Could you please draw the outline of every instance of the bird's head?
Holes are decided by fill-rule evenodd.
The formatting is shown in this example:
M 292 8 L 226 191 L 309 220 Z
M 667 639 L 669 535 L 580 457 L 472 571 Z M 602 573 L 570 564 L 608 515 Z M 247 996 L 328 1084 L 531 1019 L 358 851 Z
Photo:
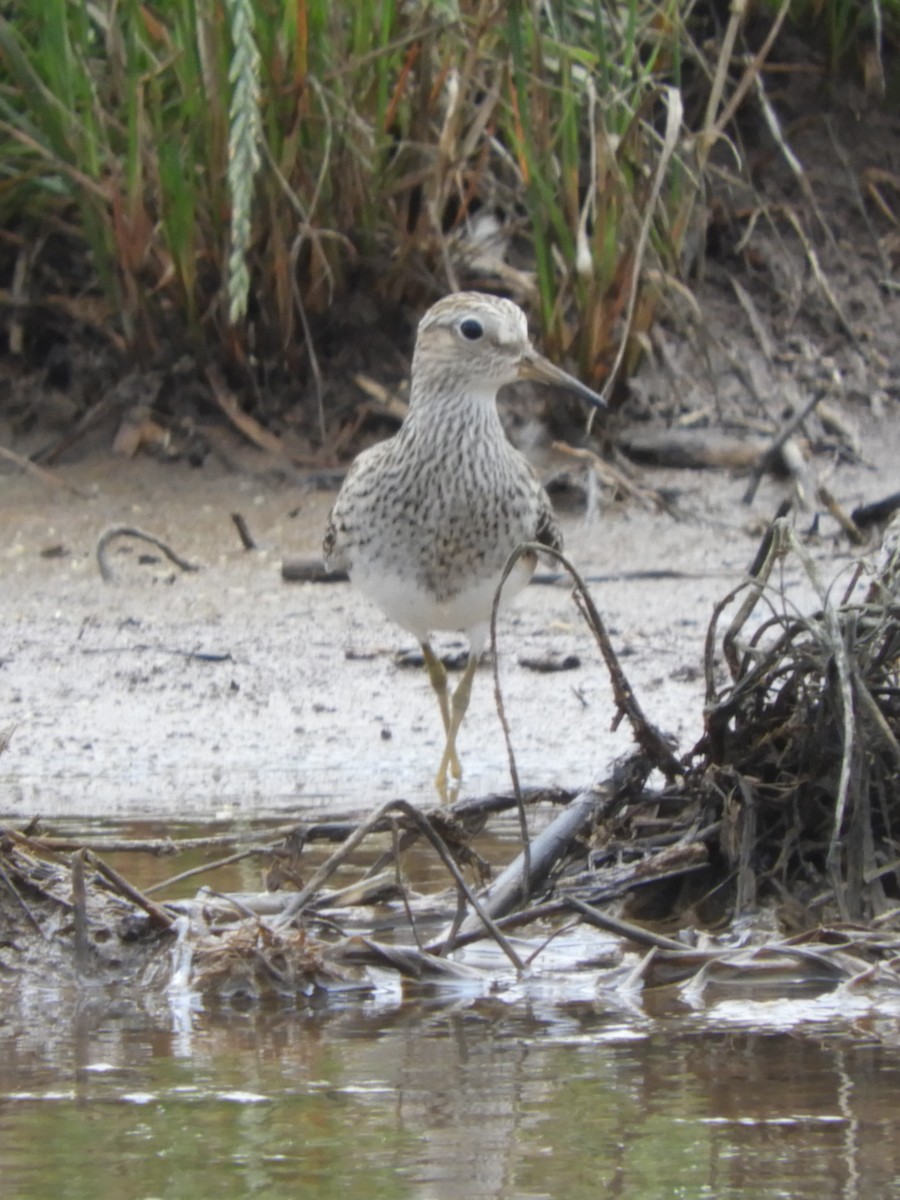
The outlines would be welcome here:
M 418 390 L 427 387 L 430 379 L 434 390 L 452 379 L 471 393 L 494 396 L 501 385 L 527 379 L 566 388 L 596 407 L 606 407 L 601 397 L 537 352 L 529 340 L 526 317 L 521 308 L 510 300 L 476 292 L 451 294 L 437 302 L 425 314 L 419 324 L 413 362 L 413 381 Z

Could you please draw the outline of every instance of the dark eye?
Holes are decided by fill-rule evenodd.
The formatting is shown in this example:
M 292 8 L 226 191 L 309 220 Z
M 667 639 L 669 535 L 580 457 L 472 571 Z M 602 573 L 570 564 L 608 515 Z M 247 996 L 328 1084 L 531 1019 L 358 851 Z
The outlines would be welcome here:
M 460 327 L 460 331 L 467 340 L 474 341 L 479 339 L 483 336 L 484 330 L 482 325 L 477 319 L 469 318 L 461 322 Z

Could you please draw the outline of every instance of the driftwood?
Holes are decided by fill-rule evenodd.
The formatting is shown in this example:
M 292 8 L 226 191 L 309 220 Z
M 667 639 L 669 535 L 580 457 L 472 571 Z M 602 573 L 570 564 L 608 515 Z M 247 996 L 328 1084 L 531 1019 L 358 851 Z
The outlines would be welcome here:
M 522 853 L 507 867 L 490 887 L 482 898 L 483 909 L 493 918 L 504 916 L 544 885 L 550 872 L 564 856 L 572 842 L 598 818 L 604 807 L 604 802 L 610 803 L 616 793 L 606 794 L 606 789 L 593 788 L 576 796 L 545 830 L 530 842 L 530 854 Z M 461 923 L 459 932 L 464 935 L 477 926 L 480 917 L 475 913 L 469 913 Z
M 896 492 L 877 501 L 856 507 L 850 515 L 855 526 L 859 529 L 865 529 L 875 525 L 880 525 L 888 522 L 895 512 L 900 511 L 900 492 Z
M 502 929 L 551 918 L 570 919 L 585 903 L 575 891 L 555 897 L 552 879 L 571 858 L 585 866 L 579 839 L 591 831 L 600 812 L 607 814 L 633 798 L 648 768 L 621 770 L 605 785 L 573 796 L 558 792 L 477 798 L 423 814 L 404 801 L 389 802 L 363 822 L 281 828 L 281 838 L 246 846 L 205 866 L 210 873 L 247 854 L 300 855 L 317 832 L 343 838 L 298 891 L 230 895 L 204 887 L 194 900 L 158 901 L 148 895 L 160 887 L 138 889 L 84 845 L 72 851 L 75 841 L 8 829 L 0 831 L 0 904 L 14 903 L 31 929 L 44 931 L 49 913 L 62 903 L 73 915 L 73 952 L 80 972 L 92 968 L 97 930 L 102 926 L 104 942 L 115 943 L 124 905 L 132 933 L 143 921 L 156 938 L 178 935 L 172 949 L 174 974 L 187 985 L 220 995 L 260 996 L 267 991 L 347 987 L 346 969 L 370 965 L 392 968 L 411 978 L 483 978 L 482 973 L 446 959 L 453 948 L 491 937 L 516 974 L 526 970 L 526 962 Z M 527 876 L 521 858 L 481 895 L 467 882 L 457 861 L 489 816 L 520 803 L 564 805 L 529 846 Z M 425 839 L 443 863 L 451 888 L 427 897 L 412 894 L 400 871 L 400 858 L 412 838 Z M 386 838 L 394 848 L 381 872 L 331 890 L 326 885 L 373 838 L 380 859 Z M 373 935 L 368 907 L 380 905 L 379 926 L 392 931 L 392 937 L 411 935 L 415 946 L 387 943 Z M 172 852 L 177 842 L 137 842 L 145 853 Z M 621 934 L 641 943 L 641 930 L 624 922 Z M 585 919 L 607 929 L 603 915 L 590 911 Z M 424 942 L 420 930 L 435 931 L 442 924 L 446 932 Z M 540 905 L 522 910 L 522 900 L 539 893 Z M 222 839 L 189 839 L 193 846 L 203 841 L 213 851 Z M 110 912 L 102 897 L 110 892 L 120 905 Z M 194 871 L 166 880 L 169 886 Z M 125 838 L 106 845 L 124 848 Z
M 617 444 L 631 459 L 638 463 L 679 468 L 709 468 L 745 470 L 756 466 L 769 449 L 769 442 L 762 437 L 732 436 L 713 429 L 705 430 L 682 429 L 642 430 L 634 429 L 617 435 Z
M 282 560 L 281 576 L 285 582 L 298 582 L 329 583 L 346 582 L 349 577 L 346 571 L 328 570 L 321 558 L 301 557 L 288 557 Z

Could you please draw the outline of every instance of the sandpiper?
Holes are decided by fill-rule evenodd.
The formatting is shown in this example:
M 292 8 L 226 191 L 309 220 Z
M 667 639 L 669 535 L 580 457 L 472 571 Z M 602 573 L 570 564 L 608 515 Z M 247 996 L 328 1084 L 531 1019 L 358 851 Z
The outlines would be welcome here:
M 413 359 L 408 416 L 396 435 L 360 453 L 351 466 L 330 515 L 323 542 L 327 567 L 347 570 L 352 583 L 390 618 L 418 638 L 443 721 L 447 741 L 435 782 L 442 799 L 447 797 L 447 772 L 457 780 L 462 776 L 455 741 L 470 698 L 474 670 L 487 641 L 494 596 L 509 555 L 524 541 L 561 549 L 562 537 L 548 497 L 527 459 L 507 439 L 495 404 L 498 388 L 515 380 L 530 379 L 568 388 L 596 407 L 604 404 L 597 394 L 539 354 L 529 342 L 525 313 L 511 300 L 469 291 L 445 297 L 428 310 L 419 324 Z M 467 636 L 471 653 L 460 682 L 451 698 L 445 669 L 428 640 L 434 631 L 460 631 Z M 535 555 L 521 557 L 503 589 L 504 602 L 526 585 L 535 569 Z

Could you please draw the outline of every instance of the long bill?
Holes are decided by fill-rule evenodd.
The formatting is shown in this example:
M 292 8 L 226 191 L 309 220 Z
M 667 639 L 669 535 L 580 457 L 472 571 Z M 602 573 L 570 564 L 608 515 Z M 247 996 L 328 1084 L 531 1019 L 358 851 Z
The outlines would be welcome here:
M 564 388 L 579 396 L 593 407 L 606 409 L 607 405 L 601 396 L 585 385 L 572 375 L 558 367 L 534 350 L 528 350 L 519 362 L 518 375 L 520 379 L 540 382 Z

